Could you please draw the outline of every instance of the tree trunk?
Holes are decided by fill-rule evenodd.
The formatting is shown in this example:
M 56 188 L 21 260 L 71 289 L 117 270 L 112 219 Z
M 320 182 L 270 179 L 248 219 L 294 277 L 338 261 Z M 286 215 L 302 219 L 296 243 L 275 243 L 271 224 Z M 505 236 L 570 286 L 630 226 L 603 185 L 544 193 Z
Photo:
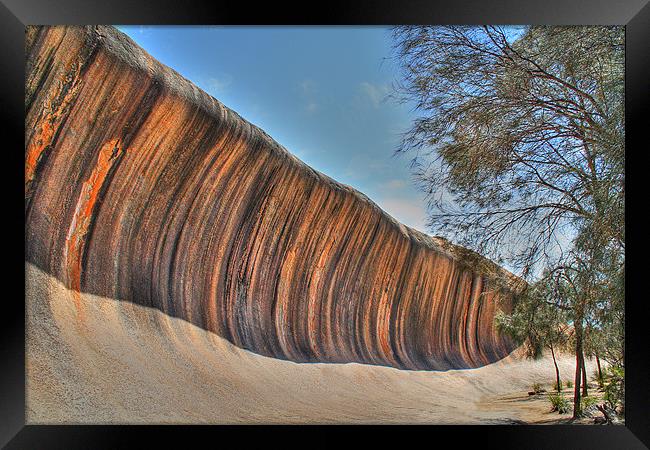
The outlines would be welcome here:
M 581 361 L 582 353 L 582 325 L 576 320 L 575 330 L 576 336 L 576 346 L 575 350 L 576 358 L 576 367 L 574 383 L 574 403 L 573 418 L 576 419 L 580 417 L 581 413 L 581 409 L 580 405 L 581 401 L 581 379 L 582 359 Z
M 554 346 L 550 345 L 550 348 L 553 359 L 554 364 L 556 373 L 556 388 L 558 392 L 559 394 L 562 390 L 561 383 L 559 369 L 556 360 L 553 347 Z
M 582 396 L 584 397 L 588 396 L 588 384 L 587 373 L 586 369 L 584 353 L 581 355 L 582 365 Z
M 607 412 L 603 405 L 596 405 L 597 409 L 602 413 L 606 421 L 606 423 L 610 423 L 612 422 L 611 418 Z
M 603 379 L 600 361 L 598 354 L 596 354 L 595 357 L 596 359 L 598 372 L 599 382 L 600 383 L 602 384 Z

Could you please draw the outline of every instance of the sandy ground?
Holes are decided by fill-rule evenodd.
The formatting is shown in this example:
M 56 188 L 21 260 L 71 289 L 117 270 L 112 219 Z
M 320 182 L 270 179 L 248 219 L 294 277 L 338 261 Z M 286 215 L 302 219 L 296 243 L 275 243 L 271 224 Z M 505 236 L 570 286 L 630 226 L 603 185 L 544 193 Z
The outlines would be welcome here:
M 440 372 L 412 371 L 358 364 L 301 364 L 264 357 L 238 348 L 216 335 L 152 309 L 121 301 L 69 291 L 57 280 L 30 264 L 26 264 L 27 349 L 26 386 L 27 423 L 31 424 L 84 423 L 422 423 L 438 424 L 553 423 L 571 416 L 551 413 L 546 396 L 527 396 L 534 382 L 544 383 L 549 390 L 555 376 L 551 360 L 528 361 L 512 355 L 496 363 L 477 369 Z M 573 376 L 574 359 L 567 355 L 560 358 L 560 370 L 566 380 Z M 593 362 L 588 363 L 588 372 L 593 373 Z

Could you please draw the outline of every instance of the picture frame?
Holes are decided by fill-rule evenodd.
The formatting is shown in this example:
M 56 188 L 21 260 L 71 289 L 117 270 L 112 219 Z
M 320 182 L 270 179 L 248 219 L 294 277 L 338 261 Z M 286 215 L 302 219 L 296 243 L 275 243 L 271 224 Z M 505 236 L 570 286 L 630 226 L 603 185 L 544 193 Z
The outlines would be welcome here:
M 569 0 L 481 2 L 477 0 L 441 1 L 372 2 L 368 1 L 321 3 L 310 11 L 270 3 L 254 8 L 242 2 L 195 2 L 191 4 L 167 1 L 142 1 L 135 4 L 122 0 L 107 2 L 68 0 L 54 2 L 42 0 L 3 0 L 0 6 L 2 67 L 2 116 L 6 136 L 13 138 L 5 148 L 11 175 L 5 177 L 8 203 L 17 208 L 23 193 L 21 144 L 24 140 L 24 29 L 27 24 L 140 24 L 197 25 L 204 24 L 297 25 L 484 24 L 626 25 L 626 163 L 628 203 L 625 232 L 632 240 L 631 252 L 632 260 L 643 251 L 643 220 L 641 216 L 643 193 L 643 146 L 632 144 L 642 142 L 642 131 L 647 122 L 650 93 L 650 7 L 647 0 L 626 0 L 608 3 L 583 0 Z M 139 441 L 153 447 L 155 441 L 168 445 L 175 441 L 189 446 L 189 439 L 200 437 L 214 443 L 222 441 L 224 432 L 236 439 L 249 440 L 252 432 L 260 437 L 287 433 L 282 439 L 296 440 L 296 433 L 315 433 L 324 442 L 337 443 L 346 440 L 351 431 L 362 433 L 367 444 L 385 441 L 389 436 L 403 442 L 420 438 L 427 442 L 459 441 L 483 446 L 487 443 L 503 448 L 646 448 L 650 446 L 649 373 L 648 328 L 642 321 L 648 316 L 639 266 L 629 265 L 632 269 L 626 274 L 626 426 L 473 426 L 363 427 L 315 426 L 247 427 L 225 426 L 192 427 L 184 426 L 125 426 L 25 425 L 25 321 L 24 298 L 24 262 L 18 261 L 21 252 L 19 240 L 12 237 L 24 232 L 24 223 L 14 218 L 18 211 L 7 213 L 5 222 L 10 228 L 5 235 L 11 246 L 4 279 L 14 287 L 7 295 L 1 321 L 0 445 L 12 448 L 127 448 Z

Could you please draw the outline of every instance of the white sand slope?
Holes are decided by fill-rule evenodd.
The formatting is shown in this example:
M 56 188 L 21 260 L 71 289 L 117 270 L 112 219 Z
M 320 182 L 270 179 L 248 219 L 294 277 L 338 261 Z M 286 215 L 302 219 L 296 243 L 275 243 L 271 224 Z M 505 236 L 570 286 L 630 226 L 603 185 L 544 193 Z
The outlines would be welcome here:
M 536 361 L 523 360 L 512 355 L 502 361 L 477 369 L 441 372 L 405 371 L 392 368 L 357 364 L 299 364 L 261 356 L 238 348 L 216 335 L 156 310 L 121 301 L 70 291 L 57 280 L 30 264 L 26 264 L 27 349 L 26 386 L 28 423 L 347 423 L 502 423 L 512 420 L 541 422 L 562 417 L 548 411 L 549 405 L 544 397 L 530 398 L 526 393 L 536 381 L 550 386 L 554 381 L 554 368 L 549 358 Z M 560 369 L 565 380 L 573 377 L 574 359 L 569 355 L 560 358 Z M 588 363 L 588 370 L 591 374 L 594 366 Z

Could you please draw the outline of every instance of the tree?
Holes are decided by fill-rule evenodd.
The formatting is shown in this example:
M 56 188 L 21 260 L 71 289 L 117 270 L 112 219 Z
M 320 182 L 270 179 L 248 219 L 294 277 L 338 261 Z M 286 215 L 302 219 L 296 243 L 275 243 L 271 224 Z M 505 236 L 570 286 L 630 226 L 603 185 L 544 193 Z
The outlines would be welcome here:
M 562 388 L 560 373 L 556 358 L 556 352 L 567 344 L 569 337 L 568 319 L 565 307 L 558 308 L 559 302 L 557 297 L 561 294 L 556 285 L 554 279 L 547 274 L 538 282 L 521 293 L 511 314 L 498 313 L 496 317 L 496 325 L 498 330 L 510 336 L 518 343 L 526 345 L 526 356 L 533 358 L 541 358 L 544 349 L 550 350 L 553 361 L 556 375 L 555 388 L 559 394 Z
M 599 355 L 603 354 L 614 373 L 623 374 L 624 336 L 624 255 L 617 246 L 608 241 L 591 227 L 587 226 L 577 237 L 574 252 L 577 265 L 574 282 L 584 301 L 585 308 L 580 323 L 583 329 L 583 354 L 582 358 L 584 362 L 584 354 L 596 355 L 599 371 L 599 383 L 604 384 L 604 377 L 600 366 Z M 615 391 L 619 394 L 614 397 L 620 402 L 621 411 L 624 411 L 624 377 L 615 376 L 611 382 L 609 388 L 610 394 Z M 583 384 L 586 383 L 586 374 L 583 361 Z M 585 388 L 582 395 L 588 395 Z
M 394 29 L 396 55 L 402 70 L 402 81 L 396 85 L 396 97 L 412 104 L 420 114 L 396 151 L 411 154 L 414 173 L 419 186 L 427 193 L 430 228 L 501 262 L 507 261 L 523 278 L 534 282 L 527 295 L 522 295 L 512 315 L 499 318 L 501 328 L 535 345 L 555 340 L 550 312 L 563 317 L 572 330 L 576 364 L 574 391 L 574 417 L 580 416 L 581 386 L 587 394 L 584 367 L 585 342 L 592 353 L 590 335 L 599 336 L 604 347 L 597 352 L 622 363 L 623 293 L 625 244 L 624 223 L 624 32 L 622 27 L 458 27 L 401 26 Z M 544 306 L 543 312 L 530 315 L 535 306 Z
M 600 231 L 624 248 L 624 36 L 622 27 L 531 27 L 527 28 L 402 26 L 394 29 L 396 55 L 402 69 L 402 81 L 396 85 L 397 98 L 414 104 L 420 115 L 405 136 L 397 152 L 410 152 L 416 180 L 427 195 L 431 213 L 428 224 L 433 230 L 450 235 L 481 253 L 509 262 L 526 277 L 536 264 L 553 265 L 563 258 L 567 241 L 571 241 L 583 221 L 593 222 Z

